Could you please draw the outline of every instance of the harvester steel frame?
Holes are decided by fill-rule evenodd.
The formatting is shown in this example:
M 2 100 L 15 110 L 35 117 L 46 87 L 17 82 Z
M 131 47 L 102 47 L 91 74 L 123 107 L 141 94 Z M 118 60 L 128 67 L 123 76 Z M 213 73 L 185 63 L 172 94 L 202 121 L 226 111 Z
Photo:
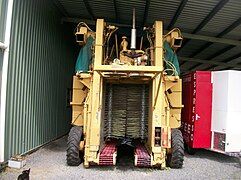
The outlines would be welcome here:
M 168 153 L 171 153 L 171 130 L 180 127 L 181 121 L 180 115 L 182 106 L 181 95 L 181 79 L 177 76 L 169 76 L 164 73 L 163 56 L 163 26 L 162 21 L 156 21 L 153 27 L 155 36 L 154 45 L 154 66 L 129 66 L 121 65 L 117 66 L 109 65 L 103 65 L 103 57 L 104 29 L 106 25 L 103 19 L 98 19 L 96 25 L 95 52 L 93 70 L 88 73 L 79 73 L 73 77 L 73 98 L 71 103 L 73 110 L 72 121 L 72 125 L 83 127 L 83 137 L 80 144 L 80 149 L 84 151 L 84 166 L 88 167 L 93 164 L 99 164 L 99 156 L 101 148 L 101 124 L 103 117 L 102 112 L 103 106 L 103 85 L 104 79 L 112 79 L 108 74 L 113 74 L 124 73 L 129 74 L 133 73 L 140 74 L 139 82 L 149 81 L 151 89 L 150 94 L 150 103 L 148 123 L 148 137 L 146 146 L 151 156 L 151 166 L 158 166 L 162 168 L 166 168 L 166 161 Z M 161 128 L 161 145 L 155 145 L 155 128 Z M 133 80 L 127 78 L 130 84 Z

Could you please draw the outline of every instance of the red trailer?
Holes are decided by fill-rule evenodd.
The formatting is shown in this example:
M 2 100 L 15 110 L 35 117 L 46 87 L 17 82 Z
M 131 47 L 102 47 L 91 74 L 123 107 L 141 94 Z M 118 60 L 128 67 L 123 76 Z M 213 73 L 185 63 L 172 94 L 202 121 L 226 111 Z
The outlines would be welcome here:
M 212 106 L 212 89 L 211 76 L 211 72 L 207 71 L 197 71 L 192 73 L 188 74 L 183 77 L 183 101 L 184 107 L 182 111 L 182 129 L 184 140 L 189 154 L 194 154 L 194 149 L 199 148 L 211 148 L 211 128 Z

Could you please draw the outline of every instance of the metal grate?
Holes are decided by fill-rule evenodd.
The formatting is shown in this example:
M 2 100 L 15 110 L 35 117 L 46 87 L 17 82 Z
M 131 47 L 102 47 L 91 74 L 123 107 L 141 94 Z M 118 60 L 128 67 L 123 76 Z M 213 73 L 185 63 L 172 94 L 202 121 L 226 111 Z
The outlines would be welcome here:
M 148 99 L 149 89 L 148 85 L 142 85 L 120 84 L 108 84 L 106 89 L 105 118 L 105 137 L 110 138 L 134 138 L 134 139 L 138 138 L 145 139 L 147 136 L 148 109 Z
M 226 134 L 222 133 L 214 132 L 214 144 L 213 142 L 214 146 L 213 145 L 214 149 L 221 150 L 221 151 L 225 151 L 225 146 Z

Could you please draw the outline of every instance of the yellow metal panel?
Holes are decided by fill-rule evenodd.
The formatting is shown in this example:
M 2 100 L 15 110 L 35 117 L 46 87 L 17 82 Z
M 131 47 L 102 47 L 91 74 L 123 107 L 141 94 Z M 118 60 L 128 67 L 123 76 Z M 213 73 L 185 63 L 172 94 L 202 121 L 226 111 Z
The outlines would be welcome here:
M 72 102 L 70 103 L 72 106 L 72 124 L 78 126 L 83 126 L 84 124 L 84 111 L 83 113 L 84 107 L 84 101 L 87 95 L 88 90 L 89 89 L 85 87 L 84 84 L 81 83 L 79 78 L 77 76 L 73 76 L 73 87 Z
M 104 28 L 104 20 L 102 19 L 97 19 L 96 29 L 96 33 L 95 52 L 94 67 L 102 64 L 103 56 L 103 42 L 104 34 L 103 36 Z
M 162 38 L 163 34 L 163 26 L 162 21 L 156 21 L 154 25 L 155 31 L 155 45 L 154 49 L 155 53 L 155 66 L 159 66 L 161 69 L 162 71 L 163 69 L 163 61 L 162 57 L 163 53 L 163 42 Z
M 162 98 L 163 88 L 162 77 L 159 73 L 153 80 L 152 83 L 151 102 L 151 106 L 150 115 L 148 123 L 148 144 L 152 151 L 153 153 L 153 149 L 157 153 L 161 153 L 161 147 L 155 147 L 154 144 L 155 131 L 155 127 L 161 127 L 161 122 L 162 122 L 164 118 L 163 109 L 163 96 Z M 154 25 L 155 31 L 155 45 L 154 49 L 155 53 L 155 59 L 154 68 L 156 68 L 160 71 L 164 70 L 163 69 L 163 61 L 162 57 L 163 53 L 162 45 L 162 22 L 160 21 L 156 21 Z M 146 67 L 149 68 L 151 67 Z
M 94 71 L 92 80 L 91 91 L 90 90 L 91 96 L 91 104 L 90 102 L 91 108 L 91 112 L 90 117 L 88 120 L 88 124 L 86 136 L 85 160 L 84 166 L 88 166 L 90 161 L 92 161 L 96 163 L 98 163 L 98 155 L 97 153 L 99 149 L 100 141 L 100 130 L 101 114 L 101 110 L 102 86 L 103 86 L 100 75 L 95 71 Z M 103 19 L 99 19 L 97 20 L 96 31 L 96 40 L 95 51 L 94 70 L 96 66 L 100 66 L 102 64 L 103 56 L 103 39 L 104 25 L 104 21 Z
M 164 86 L 162 82 L 162 76 L 160 75 L 153 80 L 152 85 L 152 111 L 152 115 L 148 125 L 149 134 L 148 135 L 148 141 L 149 147 L 150 147 L 153 154 L 153 162 L 152 160 L 153 165 L 160 165 L 164 166 L 163 163 L 165 163 L 165 159 L 162 157 L 165 157 L 165 152 L 161 146 L 155 146 L 155 141 L 154 143 L 155 137 L 155 128 L 158 127 L 162 127 L 162 124 L 165 120 L 165 113 L 163 97 L 164 90 Z
M 73 89 L 72 100 L 72 104 L 82 104 L 83 102 L 86 97 L 88 90 L 84 85 L 84 84 L 81 83 L 78 77 L 74 76 L 73 79 Z
M 90 104 L 89 106 L 90 102 L 90 91 L 89 91 L 86 98 L 84 105 L 84 112 L 83 110 L 84 114 L 84 122 L 83 133 L 86 134 L 86 131 L 88 124 L 87 125 L 89 118 L 90 114 L 89 116 L 90 112 Z
M 173 82 L 171 81 L 167 82 L 170 88 L 169 87 L 169 92 L 165 93 L 167 94 L 167 98 L 169 102 L 170 106 L 170 113 L 169 126 L 172 128 L 179 128 L 181 124 L 181 108 L 183 107 L 182 104 L 182 81 L 181 79 L 177 79 L 179 80 Z
M 170 127 L 173 128 L 179 128 L 181 124 L 181 108 L 177 109 L 171 109 L 170 112 L 171 115 L 170 120 Z
M 182 89 L 182 82 L 180 78 L 178 81 L 174 82 L 170 82 L 168 83 L 172 85 L 171 86 L 167 92 L 167 97 L 169 101 L 171 107 L 174 108 L 181 108 L 182 106 L 182 92 L 181 87 Z
M 101 110 L 100 103 L 101 103 L 100 99 L 102 95 L 101 89 L 102 83 L 101 85 L 100 75 L 96 72 L 94 72 L 93 88 L 92 99 L 92 103 L 91 120 L 90 145 L 99 146 L 100 142 L 100 130 L 101 114 Z
M 124 72 L 145 72 L 156 73 L 161 72 L 161 68 L 156 66 L 136 66 L 120 65 L 103 65 L 97 66 L 97 64 L 94 68 L 94 70 L 99 71 L 107 72 L 114 71 L 119 72 L 117 71 Z
M 84 124 L 84 114 L 83 109 L 84 111 L 84 106 L 74 105 L 76 106 L 72 106 L 72 124 L 78 126 L 83 126 Z

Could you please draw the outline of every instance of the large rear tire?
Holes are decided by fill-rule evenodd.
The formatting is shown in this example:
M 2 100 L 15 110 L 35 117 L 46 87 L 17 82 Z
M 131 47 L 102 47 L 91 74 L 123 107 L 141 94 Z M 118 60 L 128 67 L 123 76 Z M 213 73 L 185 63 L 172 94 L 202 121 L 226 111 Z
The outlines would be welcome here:
M 79 146 L 82 136 L 82 127 L 77 126 L 73 126 L 70 131 L 69 133 L 67 145 L 67 164 L 70 166 L 76 166 L 80 165 L 82 160 L 81 161 L 80 155 Z
M 167 160 L 169 162 L 167 162 L 171 168 L 175 168 L 177 169 L 182 168 L 184 159 L 184 143 L 182 134 L 180 130 L 176 129 L 172 129 L 171 136 L 171 143 L 172 145 L 171 154 L 168 155 Z

